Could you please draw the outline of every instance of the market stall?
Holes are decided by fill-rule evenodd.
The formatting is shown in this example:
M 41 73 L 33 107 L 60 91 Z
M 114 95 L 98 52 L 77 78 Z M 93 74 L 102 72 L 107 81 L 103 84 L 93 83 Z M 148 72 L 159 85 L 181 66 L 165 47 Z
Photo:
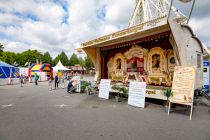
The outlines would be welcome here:
M 53 71 L 55 72 L 62 71 L 70 71 L 70 69 L 69 69 L 64 66 L 63 65 L 60 60 L 59 61 L 55 67 L 53 67 Z

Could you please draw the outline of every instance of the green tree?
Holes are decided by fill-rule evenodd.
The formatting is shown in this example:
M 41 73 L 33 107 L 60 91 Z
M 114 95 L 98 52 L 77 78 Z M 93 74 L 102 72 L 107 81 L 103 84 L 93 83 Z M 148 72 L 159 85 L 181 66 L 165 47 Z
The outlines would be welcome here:
M 67 66 L 69 64 L 67 55 L 66 55 L 64 51 L 63 50 L 59 56 L 59 58 L 61 62 L 64 66 Z
M 35 63 L 36 63 L 36 59 L 41 60 L 42 54 L 36 50 L 32 50 L 28 49 L 30 50 L 24 51 L 21 55 L 21 59 L 23 59 L 23 63 L 25 64 L 26 62 Z
M 60 56 L 58 54 L 53 61 L 53 66 L 55 66 L 58 62 L 60 60 Z
M 42 63 L 47 63 L 52 64 L 52 58 L 49 53 L 50 52 L 45 52 L 41 57 Z
M 60 60 L 63 65 L 66 66 L 69 64 L 68 58 L 66 54 L 64 54 L 66 53 L 62 51 L 61 54 L 57 55 L 53 61 L 53 66 L 55 66 L 59 61 Z
M 70 56 L 69 64 L 70 66 L 74 66 L 76 64 L 80 64 L 78 57 L 77 58 L 76 54 L 73 53 L 71 57 Z
M 85 66 L 85 62 L 83 58 L 81 57 L 79 57 L 78 60 L 79 60 L 79 64 L 83 67 Z
M 94 66 L 90 58 L 89 57 L 88 55 L 86 58 L 85 56 L 85 67 L 87 70 L 94 67 Z
M 35 50 L 30 50 L 30 49 L 26 51 L 23 51 L 25 52 L 15 54 L 15 59 L 16 59 L 15 61 L 18 65 L 23 66 L 28 62 L 31 64 L 34 63 L 36 63 L 36 59 L 42 60 L 41 59 L 42 55 L 39 51 Z M 11 62 L 13 61 L 12 59 Z
M 16 54 L 12 52 L 2 52 L 2 56 L 0 58 L 1 60 L 7 63 L 12 65 L 12 63 L 13 65 L 15 61 L 16 63 Z
M 4 49 L 4 48 L 2 44 L 0 42 L 0 55 L 1 57 Z
M 16 56 L 16 63 L 21 66 L 24 66 L 26 62 L 25 61 L 23 58 L 23 57 L 22 53 L 17 53 Z

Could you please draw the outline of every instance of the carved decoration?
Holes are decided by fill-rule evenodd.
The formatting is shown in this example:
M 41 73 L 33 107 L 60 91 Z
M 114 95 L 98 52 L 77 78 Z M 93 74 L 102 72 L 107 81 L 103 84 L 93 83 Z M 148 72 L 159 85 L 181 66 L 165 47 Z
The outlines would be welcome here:
M 108 79 L 112 79 L 113 67 L 114 62 L 114 58 L 112 58 L 114 57 L 110 58 L 107 64 L 108 72 Z
M 108 78 L 118 82 L 125 82 L 125 77 L 128 77 L 127 81 L 133 79 L 129 78 L 138 74 L 140 78 L 145 79 L 142 81 L 146 81 L 147 84 L 152 85 L 158 85 L 171 86 L 172 81 L 173 71 L 172 71 L 175 65 L 174 61 L 172 60 L 174 56 L 172 51 L 174 50 L 170 49 L 166 51 L 159 47 L 152 48 L 149 53 L 148 50 L 141 47 L 137 45 L 134 45 L 133 47 L 123 54 L 119 53 L 117 53 L 114 57 L 110 58 L 107 64 L 108 72 Z M 133 70 L 128 70 L 131 69 Z
M 123 79 L 123 78 L 125 70 L 125 58 L 121 53 L 117 53 L 119 54 L 116 54 L 114 58 L 110 58 L 110 59 L 107 64 L 108 70 L 108 77 L 114 81 L 121 81 L 122 83 Z
M 152 48 L 149 53 L 148 56 L 148 67 L 147 67 L 149 74 L 149 76 L 165 76 L 164 73 L 165 72 L 167 71 L 167 65 L 166 61 L 167 62 L 165 54 L 165 52 L 162 48 L 158 47 L 154 47 L 156 48 Z
M 173 50 L 171 49 L 170 48 L 167 52 L 167 56 L 168 60 L 167 59 L 168 68 L 169 72 L 173 72 L 174 70 L 175 65 L 176 67 L 176 63 Z
M 127 68 L 126 66 L 127 72 L 139 72 L 143 73 L 143 72 L 146 68 L 147 59 L 148 51 L 147 49 L 143 48 L 138 45 L 133 45 L 128 51 L 124 53 L 125 58 L 126 56 L 127 62 Z
M 124 55 L 126 58 L 127 59 L 131 59 L 133 57 L 139 57 L 140 58 L 147 57 L 148 51 L 147 49 L 143 48 L 138 45 L 134 45 L 128 50 L 130 51 L 125 52 Z

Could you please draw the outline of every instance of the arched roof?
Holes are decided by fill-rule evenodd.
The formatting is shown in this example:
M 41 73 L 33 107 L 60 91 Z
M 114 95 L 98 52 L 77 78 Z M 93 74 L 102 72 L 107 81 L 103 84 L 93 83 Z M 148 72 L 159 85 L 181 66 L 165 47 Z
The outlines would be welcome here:
M 182 25 L 181 26 L 189 30 L 192 36 L 192 38 L 193 38 L 197 41 L 201 48 L 202 53 L 204 54 L 204 48 L 202 43 L 198 37 L 197 38 L 193 31 L 191 27 L 188 25 L 184 24 Z
M 43 64 L 32 64 L 30 67 L 31 71 L 52 71 L 53 69 L 51 65 L 49 64 L 45 64 L 47 63 Z

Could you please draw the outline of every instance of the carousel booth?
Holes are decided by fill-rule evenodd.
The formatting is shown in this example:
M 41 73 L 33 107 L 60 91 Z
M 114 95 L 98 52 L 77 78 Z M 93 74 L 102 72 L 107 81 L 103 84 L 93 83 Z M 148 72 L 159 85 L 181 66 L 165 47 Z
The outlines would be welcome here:
M 19 83 L 19 68 L 13 66 L 8 64 L 1 61 L 0 62 L 0 85 L 12 84 L 16 84 Z
M 202 45 L 198 38 L 196 38 L 192 30 L 188 25 L 184 25 L 180 24 L 173 20 L 163 20 L 160 18 L 147 22 L 146 22 L 106 36 L 87 42 L 82 44 L 82 48 L 92 60 L 95 66 L 96 71 L 95 80 L 106 79 L 111 79 L 112 83 L 127 83 L 132 80 L 141 81 L 146 82 L 147 86 L 146 97 L 165 100 L 164 91 L 171 88 L 173 79 L 174 67 L 177 66 L 196 66 L 197 68 L 196 81 L 195 88 L 202 88 L 202 65 L 202 58 L 203 50 Z
M 35 74 L 36 72 L 39 76 L 39 81 L 45 81 L 48 79 L 46 78 L 53 74 L 53 69 L 51 65 L 50 64 L 46 64 L 46 63 L 44 64 L 32 64 L 29 69 L 29 74 L 28 74 L 30 79 L 35 76 Z

